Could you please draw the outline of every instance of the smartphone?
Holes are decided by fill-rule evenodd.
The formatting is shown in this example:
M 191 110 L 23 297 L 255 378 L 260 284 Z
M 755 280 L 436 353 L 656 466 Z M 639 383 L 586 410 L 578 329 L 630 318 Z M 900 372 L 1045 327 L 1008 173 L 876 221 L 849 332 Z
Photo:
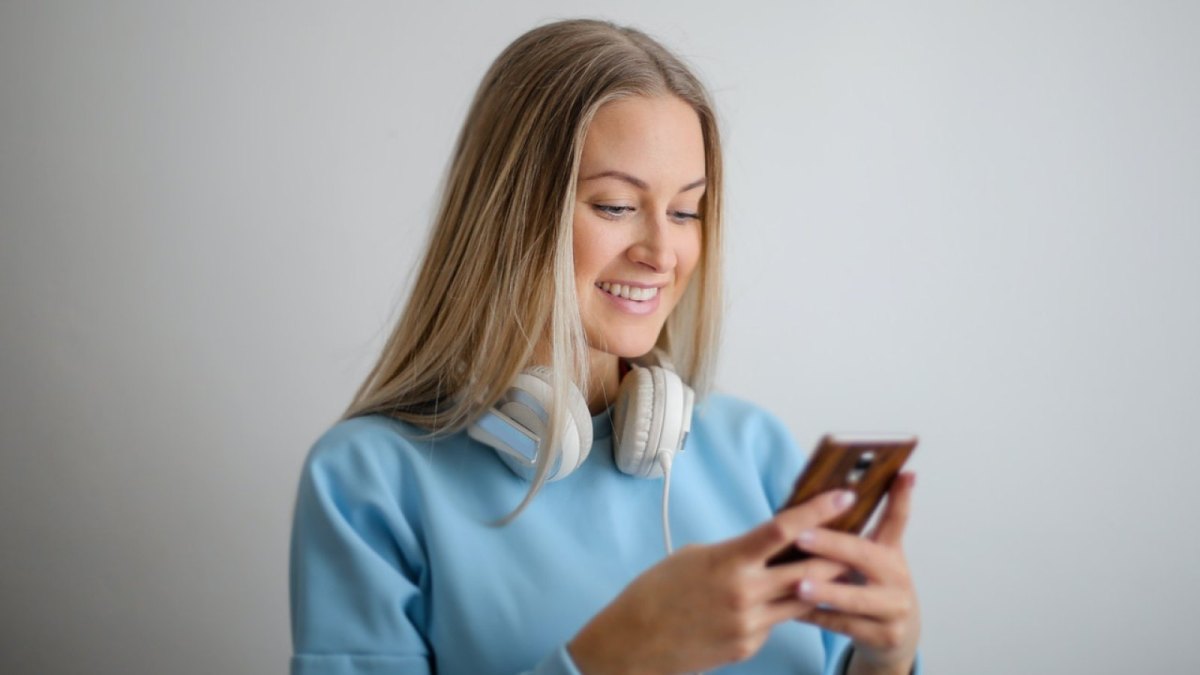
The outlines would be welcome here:
M 909 435 L 867 434 L 829 434 L 824 436 L 804 469 L 796 481 L 791 495 L 781 510 L 800 504 L 823 492 L 839 489 L 852 490 L 856 495 L 856 501 L 850 509 L 823 527 L 853 534 L 860 534 L 917 444 L 917 437 Z M 802 560 L 811 555 L 794 546 L 774 556 L 768 563 L 773 565 Z

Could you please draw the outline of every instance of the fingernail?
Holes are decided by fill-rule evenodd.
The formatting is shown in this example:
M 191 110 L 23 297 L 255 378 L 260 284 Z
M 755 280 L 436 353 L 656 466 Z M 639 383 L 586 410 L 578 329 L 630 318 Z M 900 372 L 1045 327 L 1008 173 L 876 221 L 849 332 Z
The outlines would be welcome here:
M 843 509 L 848 507 L 855 502 L 855 494 L 851 491 L 844 490 L 837 493 L 834 498 L 834 503 L 837 508 Z
M 802 579 L 798 585 L 798 596 L 801 598 L 806 599 L 811 596 L 813 589 L 813 583 L 807 579 Z
M 797 537 L 797 544 L 804 547 L 812 543 L 815 539 L 815 532 L 811 530 L 804 530 Z

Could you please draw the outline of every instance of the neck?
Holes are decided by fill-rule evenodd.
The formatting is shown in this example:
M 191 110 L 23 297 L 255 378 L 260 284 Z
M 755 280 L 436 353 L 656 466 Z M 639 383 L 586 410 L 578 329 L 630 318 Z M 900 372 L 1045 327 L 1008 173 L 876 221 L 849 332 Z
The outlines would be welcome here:
M 603 411 L 615 401 L 620 384 L 619 361 L 617 356 L 591 349 L 589 355 L 590 381 L 588 389 L 585 393 L 585 397 L 590 413 L 595 415 Z

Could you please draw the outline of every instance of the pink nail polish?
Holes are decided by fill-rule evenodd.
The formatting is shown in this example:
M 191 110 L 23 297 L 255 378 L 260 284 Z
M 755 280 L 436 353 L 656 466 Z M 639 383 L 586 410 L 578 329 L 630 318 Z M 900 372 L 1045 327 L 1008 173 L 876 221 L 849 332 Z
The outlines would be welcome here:
M 798 596 L 802 598 L 807 598 L 811 596 L 813 589 L 813 585 L 811 581 L 807 579 L 802 579 L 798 585 Z
M 853 504 L 856 497 L 854 493 L 850 491 L 841 491 L 835 496 L 834 503 L 839 508 L 846 508 Z
M 815 539 L 815 532 L 811 530 L 805 530 L 798 534 L 796 542 L 799 546 L 804 547 L 812 543 Z

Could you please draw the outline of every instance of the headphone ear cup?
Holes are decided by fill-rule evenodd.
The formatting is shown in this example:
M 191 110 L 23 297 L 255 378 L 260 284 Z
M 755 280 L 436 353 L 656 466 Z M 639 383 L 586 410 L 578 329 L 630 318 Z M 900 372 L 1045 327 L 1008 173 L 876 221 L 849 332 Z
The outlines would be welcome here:
M 639 366 L 630 371 L 622 382 L 618 404 L 614 411 L 613 424 L 620 432 L 615 439 L 617 444 L 614 450 L 615 460 L 620 470 L 635 477 L 656 478 L 663 475 L 661 460 L 664 455 L 673 456 L 682 446 L 690 427 L 694 394 L 676 373 L 666 368 L 655 366 L 643 367 Z
M 569 385 L 566 392 L 566 418 L 563 424 L 563 435 L 555 449 L 558 465 L 557 470 L 547 474 L 547 482 L 561 480 L 582 465 L 589 455 L 593 442 L 593 432 L 591 416 L 583 395 L 577 387 Z M 549 412 L 553 404 L 552 370 L 545 366 L 534 366 L 527 369 L 522 375 L 531 379 L 536 378 L 544 384 L 543 408 L 545 412 L 545 422 L 543 427 L 548 424 Z
M 634 367 L 622 380 L 618 394 L 618 400 L 613 412 L 613 424 L 619 433 L 614 436 L 614 460 L 620 470 L 626 474 L 642 477 L 642 467 L 645 462 L 647 451 L 651 444 L 651 433 L 654 422 L 654 398 L 655 394 L 654 377 L 648 368 Z
M 590 414 L 581 392 L 573 385 L 566 393 L 566 418 L 563 422 L 563 438 L 547 443 L 544 439 L 554 396 L 551 384 L 552 374 L 548 368 L 539 366 L 528 369 L 519 374 L 495 406 L 468 427 L 468 436 L 495 449 L 502 460 L 517 475 L 528 480 L 534 477 L 539 448 L 552 454 L 546 478 L 547 482 L 563 479 L 581 465 L 589 454 L 593 440 Z

